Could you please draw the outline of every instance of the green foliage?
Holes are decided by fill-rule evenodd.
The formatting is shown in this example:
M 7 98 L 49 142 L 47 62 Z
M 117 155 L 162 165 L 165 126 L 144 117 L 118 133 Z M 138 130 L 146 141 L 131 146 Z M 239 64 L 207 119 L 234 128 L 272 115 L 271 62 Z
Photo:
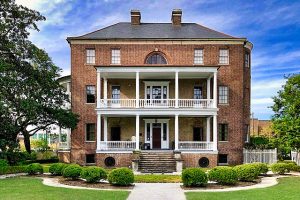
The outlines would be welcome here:
M 237 183 L 238 181 L 238 177 L 236 171 L 231 167 L 224 166 L 220 166 L 212 169 L 208 172 L 208 176 L 209 180 L 214 181 L 220 184 L 225 185 L 233 185 Z
M 280 151 L 283 151 L 284 153 L 293 149 L 300 150 L 300 90 L 300 74 L 296 74 L 286 77 L 287 81 L 282 90 L 278 91 L 278 95 L 275 97 L 273 97 L 274 104 L 272 108 L 275 114 L 272 118 L 273 127 L 272 127 L 276 135 L 276 144 Z
M 274 148 L 274 144 L 272 140 L 270 138 L 263 136 L 251 136 L 250 138 L 250 142 L 246 144 L 245 143 L 245 148 L 250 149 L 270 149 Z
M 26 170 L 27 166 L 9 166 L 7 167 L 3 167 L 5 168 L 0 167 L 0 175 L 5 174 L 9 174 L 22 173 L 26 172 Z
M 258 163 L 251 163 L 251 165 L 252 165 L 257 168 L 257 169 L 259 172 L 259 174 L 265 174 L 269 171 L 268 166 L 266 163 L 262 163 L 256 162 Z
M 0 167 L 4 167 L 2 168 L 7 167 L 9 166 L 9 165 L 7 160 L 1 159 L 0 160 Z
M 286 163 L 275 163 L 271 165 L 271 169 L 273 173 L 276 173 L 282 175 L 286 173 L 290 172 L 291 168 L 291 165 Z
M 31 147 L 35 150 L 44 152 L 48 150 L 49 148 L 47 139 L 33 139 L 35 140 L 31 140 Z
M 73 180 L 79 178 L 80 176 L 81 170 L 82 172 L 82 167 L 76 164 L 70 164 L 72 165 L 68 165 L 63 171 L 63 177 L 73 179 Z
M 34 163 L 30 164 L 27 166 L 25 171 L 30 175 L 41 174 L 43 174 L 43 168 L 41 164 L 37 163 Z
M 134 176 L 133 171 L 127 168 L 118 168 L 113 170 L 109 173 L 108 178 L 109 183 L 115 185 L 126 186 L 131 185 L 134 181 Z
M 299 172 L 300 170 L 300 166 L 297 165 L 297 163 L 291 160 L 285 160 L 283 161 L 278 161 L 278 163 L 283 163 L 288 164 L 289 170 L 292 171 Z
M 68 165 L 64 163 L 55 163 L 53 164 L 49 167 L 49 171 L 52 175 L 61 176 L 63 172 L 63 171 Z
M 196 186 L 203 186 L 208 183 L 208 178 L 206 174 L 202 169 L 198 168 L 190 168 L 183 170 L 182 175 L 182 179 L 184 186 L 189 186 L 187 187 Z
M 92 167 L 87 167 L 82 169 L 80 177 L 84 179 L 89 183 L 94 183 L 100 181 L 102 179 L 106 179 L 107 177 L 107 173 L 103 168 L 91 166 Z
M 236 172 L 240 181 L 253 181 L 258 178 L 258 176 L 260 173 L 260 169 L 257 167 L 251 164 L 242 164 L 244 165 L 239 165 L 234 167 L 234 169 Z

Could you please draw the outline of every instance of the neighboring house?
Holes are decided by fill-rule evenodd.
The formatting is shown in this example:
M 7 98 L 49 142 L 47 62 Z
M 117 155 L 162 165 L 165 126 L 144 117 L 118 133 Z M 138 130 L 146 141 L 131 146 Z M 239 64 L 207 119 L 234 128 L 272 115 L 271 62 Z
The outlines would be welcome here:
M 69 129 L 60 128 L 58 125 L 52 125 L 48 127 L 48 130 L 40 130 L 29 139 L 34 140 L 40 140 L 42 139 L 47 140 L 48 144 L 52 149 L 62 151 L 69 150 L 70 146 L 69 147 L 70 142 L 70 138 L 71 130 Z M 61 85 L 65 88 L 66 92 L 69 96 L 71 99 L 71 77 L 69 74 L 68 76 L 64 76 L 59 78 L 58 80 Z M 24 143 L 22 134 L 18 136 L 20 144 L 23 145 Z M 68 102 L 66 105 L 63 105 L 67 108 L 71 108 L 71 106 Z M 29 129 L 35 128 L 34 127 L 34 126 L 29 127 Z
M 256 118 L 251 118 L 250 123 L 250 135 L 253 136 L 260 136 L 271 137 L 273 136 L 273 132 L 271 127 L 272 125 L 272 124 L 271 120 L 260 120 Z
M 72 161 L 83 165 L 90 164 L 95 164 L 99 166 L 131 166 L 132 159 L 136 157 L 133 150 L 141 150 L 139 170 L 147 171 L 147 163 L 156 167 L 163 167 L 167 164 L 166 160 L 174 163 L 174 153 L 178 162 L 182 160 L 183 167 L 191 167 L 241 164 L 243 160 L 243 147 L 248 134 L 250 119 L 250 61 L 252 45 L 246 38 L 237 38 L 205 27 L 195 23 L 181 23 L 182 10 L 172 10 L 172 23 L 141 23 L 141 13 L 137 10 L 131 10 L 131 22 L 121 22 L 78 37 L 67 37 L 71 50 L 72 111 L 80 115 L 80 121 L 76 129 L 71 132 L 72 142 L 70 154 L 61 154 L 61 157 L 69 157 Z M 165 156 L 168 159 L 157 159 Z

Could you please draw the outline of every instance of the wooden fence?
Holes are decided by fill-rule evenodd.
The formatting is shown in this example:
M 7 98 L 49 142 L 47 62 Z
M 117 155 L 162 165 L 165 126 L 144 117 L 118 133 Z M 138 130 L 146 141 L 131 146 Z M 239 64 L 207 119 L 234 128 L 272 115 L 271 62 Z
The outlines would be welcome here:
M 299 165 L 300 167 L 300 152 L 292 151 L 291 152 L 291 160 L 292 160 L 298 164 L 296 165 Z
M 270 164 L 278 162 L 277 161 L 277 150 L 276 148 L 274 149 L 263 149 L 265 150 L 255 149 L 252 150 L 248 149 L 243 149 L 243 157 L 244 157 L 243 161 L 244 163 L 248 163 L 259 162 L 266 163 Z

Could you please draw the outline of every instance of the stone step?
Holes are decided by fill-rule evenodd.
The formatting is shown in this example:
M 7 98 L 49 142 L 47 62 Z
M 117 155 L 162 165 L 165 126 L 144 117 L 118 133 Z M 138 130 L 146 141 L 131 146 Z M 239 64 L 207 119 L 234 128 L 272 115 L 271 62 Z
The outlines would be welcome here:
M 142 152 L 140 155 L 139 167 L 139 171 L 143 172 L 144 173 L 171 173 L 176 171 L 176 163 L 175 161 L 173 152 Z

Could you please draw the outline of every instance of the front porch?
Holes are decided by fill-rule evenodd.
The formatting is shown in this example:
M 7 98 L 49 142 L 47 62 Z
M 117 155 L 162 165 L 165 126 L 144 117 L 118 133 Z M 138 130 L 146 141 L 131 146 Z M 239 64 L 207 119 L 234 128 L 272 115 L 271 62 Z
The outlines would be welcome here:
M 97 152 L 109 151 L 114 152 L 128 152 L 136 150 L 165 150 L 186 151 L 213 152 L 217 151 L 216 141 L 217 141 L 216 133 L 213 129 L 213 116 L 193 117 L 164 116 L 158 117 L 140 116 L 136 117 L 128 116 L 127 117 L 103 116 L 103 128 L 102 139 L 97 146 Z

